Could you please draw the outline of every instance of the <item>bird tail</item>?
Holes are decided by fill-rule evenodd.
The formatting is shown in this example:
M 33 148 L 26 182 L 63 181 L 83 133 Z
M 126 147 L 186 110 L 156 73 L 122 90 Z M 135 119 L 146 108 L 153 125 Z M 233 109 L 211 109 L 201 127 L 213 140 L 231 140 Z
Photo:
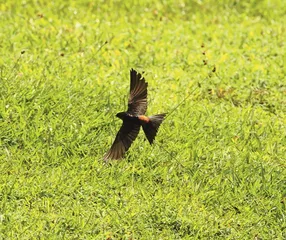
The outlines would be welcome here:
M 149 117 L 149 121 L 146 123 L 142 125 L 144 132 L 150 144 L 152 144 L 154 140 L 160 125 L 164 119 L 166 115 L 164 112 L 163 114 L 159 114 L 155 115 Z

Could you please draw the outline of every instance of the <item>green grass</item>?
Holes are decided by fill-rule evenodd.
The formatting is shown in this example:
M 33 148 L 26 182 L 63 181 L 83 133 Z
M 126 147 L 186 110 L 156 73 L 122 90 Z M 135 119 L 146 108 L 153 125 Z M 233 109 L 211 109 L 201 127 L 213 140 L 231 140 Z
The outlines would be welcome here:
M 0 228 L 0 239 L 286 239 L 286 224 L 286 93 L 285 0 L 265 1 L 170 1 L 44 1 L 9 1 L 0 4 Z M 167 112 L 171 113 L 162 125 L 154 145 L 150 146 L 141 132 L 123 160 L 107 165 L 101 159 L 110 146 L 121 124 L 114 114 L 126 109 L 129 86 L 129 71 L 131 67 L 143 73 L 148 82 L 149 114 Z

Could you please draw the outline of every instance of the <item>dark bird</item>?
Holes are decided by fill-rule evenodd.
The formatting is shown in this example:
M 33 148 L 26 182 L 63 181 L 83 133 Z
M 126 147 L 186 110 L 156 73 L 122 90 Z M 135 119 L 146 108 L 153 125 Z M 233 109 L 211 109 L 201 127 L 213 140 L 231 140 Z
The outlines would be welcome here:
M 144 132 L 150 144 L 152 144 L 154 140 L 160 125 L 164 119 L 166 114 L 159 114 L 148 117 L 145 115 L 147 108 L 147 88 L 148 84 L 139 72 L 138 74 L 135 70 L 131 69 L 130 74 L 130 93 L 128 101 L 128 110 L 125 112 L 120 112 L 115 115 L 124 122 L 123 123 L 109 151 L 104 155 L 104 160 L 113 159 L 121 159 L 126 151 L 128 150 L 132 143 L 136 138 L 140 130 L 141 125 Z

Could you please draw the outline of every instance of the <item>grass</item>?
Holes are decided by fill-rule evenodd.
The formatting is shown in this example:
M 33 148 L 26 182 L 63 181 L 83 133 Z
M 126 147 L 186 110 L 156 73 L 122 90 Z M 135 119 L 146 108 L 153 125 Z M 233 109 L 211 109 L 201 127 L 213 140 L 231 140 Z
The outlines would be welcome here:
M 286 175 L 285 165 L 286 147 L 285 23 L 285 1 L 178 1 L 138 1 L 9 1 L 0 4 L 0 97 L 0 239 L 285 239 Z M 171 113 L 161 127 L 154 146 L 150 146 L 141 132 L 123 160 L 107 165 L 101 159 L 112 143 L 121 123 L 115 114 L 126 109 L 130 67 L 142 72 L 148 82 L 149 114 L 165 112 Z

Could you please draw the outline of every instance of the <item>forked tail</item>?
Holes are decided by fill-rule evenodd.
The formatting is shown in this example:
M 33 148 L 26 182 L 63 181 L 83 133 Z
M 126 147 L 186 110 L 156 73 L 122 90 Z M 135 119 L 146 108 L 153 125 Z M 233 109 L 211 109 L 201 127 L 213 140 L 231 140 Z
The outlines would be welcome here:
M 165 112 L 164 114 L 160 114 L 154 115 L 149 117 L 149 122 L 146 123 L 142 125 L 143 129 L 148 140 L 150 144 L 152 144 L 154 140 L 160 125 L 164 119 L 166 115 Z

